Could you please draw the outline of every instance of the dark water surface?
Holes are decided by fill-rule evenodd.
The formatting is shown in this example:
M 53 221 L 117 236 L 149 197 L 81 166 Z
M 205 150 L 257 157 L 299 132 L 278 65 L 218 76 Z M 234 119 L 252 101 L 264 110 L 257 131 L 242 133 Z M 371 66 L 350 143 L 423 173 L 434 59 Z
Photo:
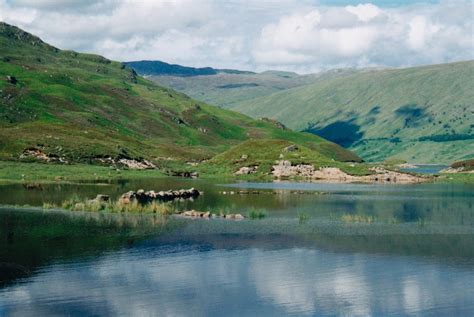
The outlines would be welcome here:
M 244 183 L 224 185 L 201 180 L 159 179 L 115 184 L 47 185 L 30 191 L 20 185 L 0 186 L 0 204 L 41 206 L 43 202 L 60 202 L 74 195 L 86 198 L 101 193 L 117 197 L 123 192 L 140 188 L 162 190 L 194 187 L 204 191 L 204 195 L 192 202 L 182 202 L 180 208 L 223 210 L 245 214 L 254 209 L 266 210 L 266 219 L 238 221 L 164 218 L 156 215 L 120 215 L 116 214 L 42 211 L 33 207 L 28 210 L 6 207 L 0 208 L 0 316 L 103 315 L 145 316 L 152 315 L 230 315 L 234 316 L 323 315 L 375 316 L 388 315 L 426 315 L 467 316 L 474 314 L 474 187 L 469 185 L 385 185 L 282 183 Z M 235 194 L 244 188 L 251 191 L 259 189 L 259 194 Z

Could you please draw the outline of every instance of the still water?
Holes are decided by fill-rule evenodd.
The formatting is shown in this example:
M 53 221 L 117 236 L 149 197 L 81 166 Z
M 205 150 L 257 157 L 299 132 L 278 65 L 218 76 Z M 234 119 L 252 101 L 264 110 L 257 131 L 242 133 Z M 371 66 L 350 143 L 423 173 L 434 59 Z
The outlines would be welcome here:
M 318 315 L 322 316 L 345 315 L 427 315 L 466 316 L 474 314 L 474 187 L 469 185 L 389 185 L 282 183 L 256 183 L 220 184 L 199 180 L 160 179 L 106 184 L 45 185 L 31 191 L 20 185 L 0 186 L 0 204 L 27 204 L 38 207 L 44 202 L 58 202 L 74 195 L 86 198 L 102 193 L 116 197 L 127 190 L 147 189 L 162 190 L 194 187 L 204 191 L 204 195 L 192 202 L 184 202 L 180 208 L 224 210 L 245 214 L 254 209 L 266 210 L 266 219 L 238 221 L 164 218 L 156 215 L 127 215 L 69 212 L 44 212 L 33 207 L 29 210 L 4 207 L 0 209 L 0 316 L 103 315 L 145 316 L 150 315 L 191 315 L 195 316 L 222 315 L 241 316 Z M 258 190 L 258 194 L 236 195 L 241 189 Z

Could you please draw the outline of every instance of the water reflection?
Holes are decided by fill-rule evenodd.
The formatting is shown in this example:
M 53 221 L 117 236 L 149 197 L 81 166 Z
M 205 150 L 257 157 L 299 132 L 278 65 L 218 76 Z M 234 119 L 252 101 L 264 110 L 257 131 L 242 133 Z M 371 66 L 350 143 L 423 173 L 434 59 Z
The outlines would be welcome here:
M 425 259 L 359 254 L 336 253 L 304 248 L 269 250 L 250 248 L 232 250 L 211 248 L 203 250 L 201 244 L 163 246 L 159 242 L 103 256 L 95 261 L 56 265 L 24 282 L 3 290 L 0 295 L 5 313 L 15 315 L 89 314 L 136 315 L 189 315 L 191 308 L 194 316 L 227 314 L 232 315 L 346 315 L 357 316 L 399 314 L 428 314 L 435 311 L 452 315 L 468 315 L 474 312 L 472 300 L 474 296 L 474 275 L 472 267 L 450 266 Z
M 217 315 L 362 315 L 474 315 L 474 191 L 467 185 L 374 186 L 288 183 L 224 185 L 220 187 L 205 181 L 164 179 L 103 185 L 45 185 L 43 189 L 29 190 L 20 185 L 0 186 L 0 202 L 39 205 L 44 201 L 60 201 L 74 194 L 84 197 L 93 197 L 99 192 L 115 197 L 130 189 L 170 189 L 196 187 L 206 193 L 195 201 L 180 203 L 182 208 L 208 209 L 229 208 L 236 211 L 244 211 L 248 208 L 266 208 L 269 216 L 263 220 L 228 221 L 222 220 L 185 220 L 158 217 L 153 215 L 129 215 L 125 214 L 28 212 L 0 207 L 0 315 L 36 316 L 41 315 Z M 219 190 L 236 190 L 235 186 L 261 189 L 263 193 L 256 195 L 220 195 Z M 306 221 L 299 221 L 298 216 L 303 213 Z
M 178 208 L 183 209 L 211 210 L 215 212 L 222 210 L 246 214 L 251 208 L 268 209 L 268 217 L 295 217 L 302 212 L 313 218 L 328 218 L 339 219 L 346 214 L 358 214 L 372 217 L 377 221 L 390 222 L 426 222 L 455 225 L 474 225 L 474 185 L 433 184 L 417 185 L 383 185 L 295 183 L 290 182 L 272 183 L 245 183 L 217 186 L 211 181 L 162 178 L 154 180 L 133 181 L 100 185 L 82 184 L 43 185 L 43 190 L 27 190 L 21 184 L 0 186 L 0 204 L 27 204 L 35 206 L 42 206 L 43 202 L 59 203 L 74 196 L 78 196 L 83 199 L 95 197 L 98 193 L 110 195 L 114 199 L 129 190 L 136 190 L 140 188 L 162 190 L 196 187 L 205 193 L 194 202 L 189 201 L 178 203 Z M 221 191 L 237 190 L 236 187 L 245 188 L 254 188 L 260 190 L 260 194 L 252 195 L 221 195 Z M 304 195 L 299 191 L 310 193 Z

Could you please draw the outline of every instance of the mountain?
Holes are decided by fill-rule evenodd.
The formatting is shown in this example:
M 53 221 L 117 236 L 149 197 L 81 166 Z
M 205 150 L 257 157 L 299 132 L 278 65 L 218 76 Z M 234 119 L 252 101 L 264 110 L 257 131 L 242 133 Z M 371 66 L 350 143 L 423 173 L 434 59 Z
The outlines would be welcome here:
M 382 70 L 361 73 L 318 81 L 312 84 L 245 101 L 235 105 L 232 109 L 256 117 L 265 116 L 279 120 L 291 128 L 310 132 L 324 137 L 351 149 L 367 160 L 377 161 L 389 158 L 396 158 L 423 163 L 448 162 L 474 157 L 474 61 L 461 62 L 402 69 Z
M 236 103 L 257 97 L 271 94 L 283 90 L 307 84 L 313 82 L 313 76 L 302 76 L 294 73 L 271 71 L 260 73 L 232 70 L 213 69 L 208 67 L 204 68 L 193 68 L 177 65 L 171 65 L 158 61 L 152 62 L 128 62 L 127 65 L 133 68 L 137 73 L 158 84 L 184 93 L 198 100 L 225 108 L 231 108 Z M 168 66 L 172 66 L 172 70 L 167 70 Z M 151 66 L 156 65 L 156 69 Z M 161 64 L 165 65 L 161 68 Z
M 345 76 L 362 72 L 373 71 L 373 69 L 355 70 L 357 69 L 336 69 L 317 74 L 301 75 L 292 72 L 276 71 L 267 71 L 260 73 L 245 72 L 236 70 L 221 70 L 209 68 L 199 68 L 199 70 L 208 70 L 197 75 L 190 75 L 174 74 L 170 71 L 153 71 L 148 67 L 142 67 L 144 62 L 128 62 L 127 64 L 140 74 L 160 85 L 182 92 L 198 100 L 225 108 L 230 109 L 239 105 L 241 102 L 283 91 L 288 89 L 310 84 L 316 81 Z M 196 69 L 178 65 L 175 65 L 177 70 L 182 68 L 190 69 L 190 73 L 196 74 Z M 160 65 L 164 62 L 155 61 L 156 65 Z
M 144 60 L 140 61 L 136 61 L 126 62 L 124 64 L 132 68 L 136 71 L 142 75 L 147 76 L 174 76 L 183 77 L 202 76 L 215 75 L 220 73 L 235 74 L 254 74 L 253 72 L 236 70 L 228 69 L 217 69 L 209 67 L 201 68 L 188 67 L 175 64 L 171 64 L 160 61 L 151 61 Z
M 149 161 L 158 166 L 188 166 L 186 162 L 197 162 L 209 159 L 249 139 L 272 140 L 284 140 L 308 149 L 323 162 L 342 161 L 360 161 L 357 156 L 335 144 L 308 133 L 294 132 L 271 120 L 255 120 L 243 115 L 199 102 L 183 94 L 157 85 L 137 75 L 135 71 L 121 63 L 109 60 L 101 56 L 57 49 L 39 38 L 11 25 L 0 23 L 0 160 L 33 160 L 83 162 L 105 164 L 121 160 Z M 265 152 L 265 145 L 257 149 Z
M 205 76 L 183 77 L 161 75 L 148 77 L 159 84 L 183 92 L 197 99 L 255 117 L 268 117 L 279 121 L 293 129 L 317 134 L 352 150 L 368 161 L 380 161 L 392 158 L 422 163 L 445 163 L 474 157 L 474 118 L 473 113 L 474 61 L 461 62 L 402 69 L 337 69 L 317 74 L 301 75 L 289 72 L 270 71 L 256 74 L 217 74 Z

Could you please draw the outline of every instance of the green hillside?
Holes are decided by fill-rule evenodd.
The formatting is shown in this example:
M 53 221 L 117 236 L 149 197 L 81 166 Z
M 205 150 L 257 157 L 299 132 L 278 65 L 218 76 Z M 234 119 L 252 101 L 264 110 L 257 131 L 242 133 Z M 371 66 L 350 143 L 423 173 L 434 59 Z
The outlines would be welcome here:
M 224 108 L 231 109 L 238 106 L 241 102 L 283 91 L 289 89 L 314 83 L 318 81 L 343 77 L 357 73 L 374 71 L 375 69 L 369 69 L 358 70 L 349 68 L 345 69 L 336 69 L 316 74 L 300 75 L 294 72 L 276 71 L 267 71 L 259 73 L 229 69 L 215 69 L 210 67 L 196 68 L 170 64 L 159 61 L 134 61 L 124 63 L 132 68 L 139 74 L 162 86 L 182 92 L 198 100 Z
M 121 63 L 112 61 L 100 56 L 61 50 L 46 44 L 38 38 L 17 28 L 0 22 L 0 160 L 13 160 L 46 159 L 56 161 L 81 162 L 103 164 L 105 158 L 147 160 L 159 166 L 177 164 L 208 159 L 248 139 L 282 139 L 307 147 L 318 157 L 322 157 L 326 160 L 360 160 L 357 156 L 328 141 L 308 133 L 301 133 L 288 130 L 269 120 L 254 120 L 244 115 L 205 104 L 192 99 L 185 95 L 157 85 L 139 76 L 131 69 Z
M 237 103 L 257 97 L 264 96 L 284 90 L 312 83 L 314 80 L 314 76 L 301 76 L 294 73 L 284 72 L 268 72 L 251 74 L 241 73 L 242 74 L 220 72 L 214 75 L 192 76 L 185 77 L 181 76 L 171 76 L 151 75 L 145 76 L 160 85 L 180 91 L 198 100 L 225 108 L 232 108 Z M 137 72 L 141 73 L 138 68 Z
M 234 105 L 232 109 L 256 117 L 266 116 L 278 120 L 293 129 L 310 131 L 352 149 L 366 160 L 380 161 L 389 158 L 398 158 L 410 161 L 424 163 L 440 162 L 445 163 L 474 157 L 474 61 L 393 70 L 383 70 L 360 73 L 317 81 L 312 84 L 294 88 L 270 95 L 243 101 Z

